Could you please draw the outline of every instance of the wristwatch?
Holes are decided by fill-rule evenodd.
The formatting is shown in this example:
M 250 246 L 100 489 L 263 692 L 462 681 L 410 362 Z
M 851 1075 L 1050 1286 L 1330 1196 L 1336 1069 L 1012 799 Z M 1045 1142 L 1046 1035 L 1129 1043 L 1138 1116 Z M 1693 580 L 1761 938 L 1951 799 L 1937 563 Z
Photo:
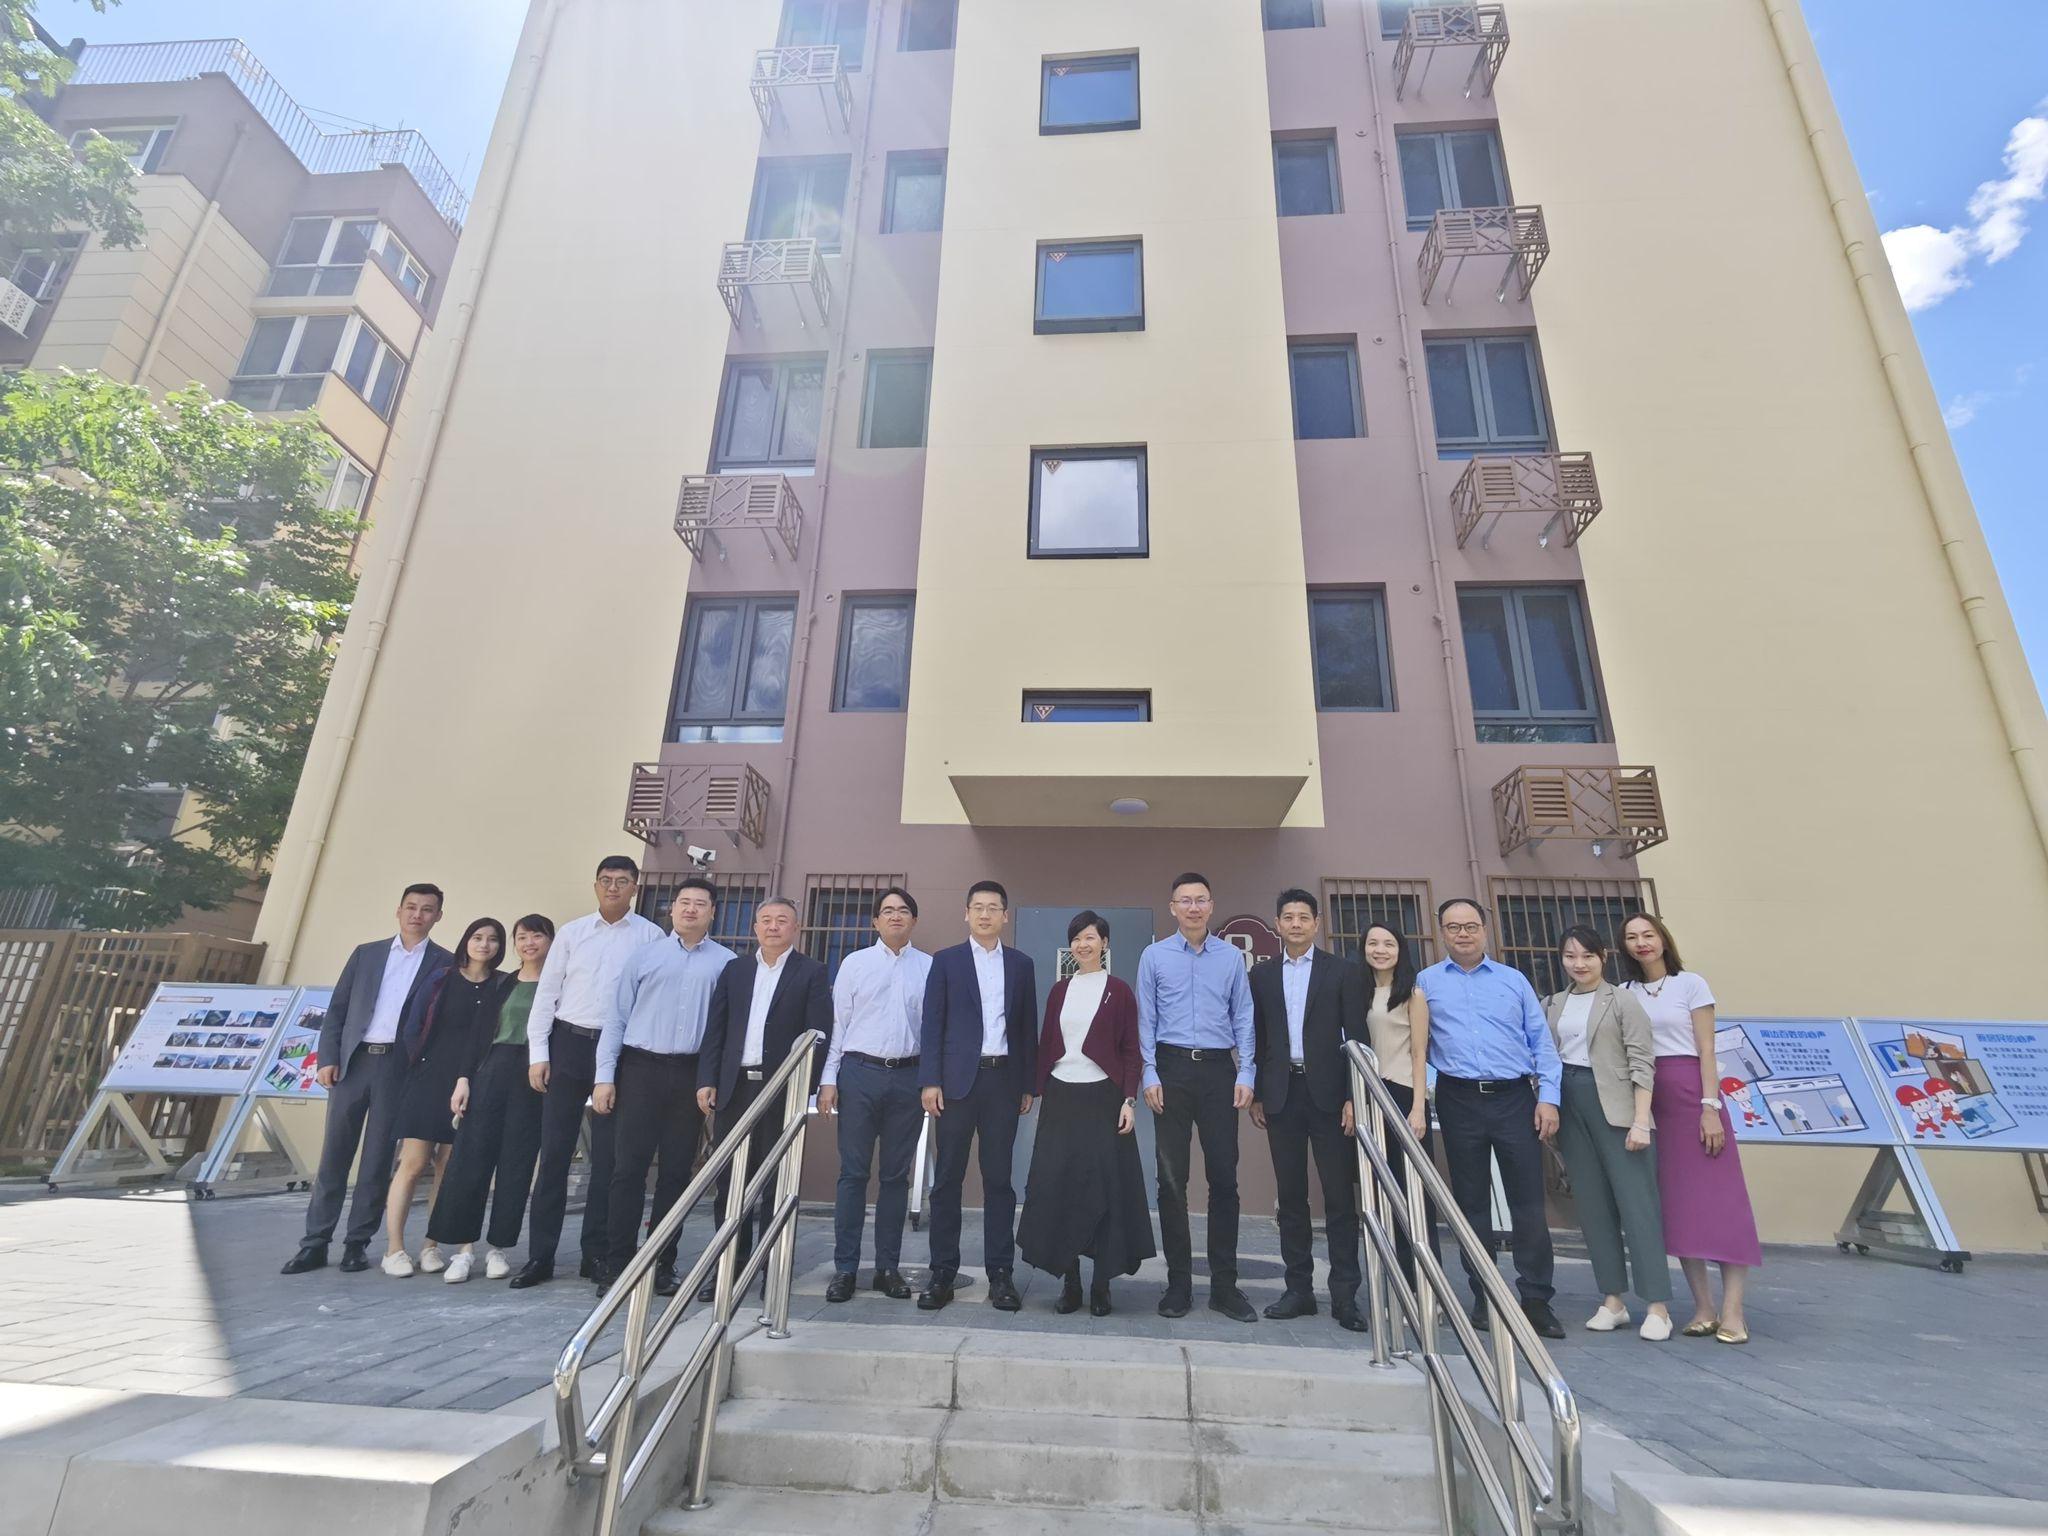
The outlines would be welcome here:
M 1717 1096 L 1711 1096 L 1700 1099 L 1701 1107 L 1717 1109 L 1722 1108 L 1722 1100 Z

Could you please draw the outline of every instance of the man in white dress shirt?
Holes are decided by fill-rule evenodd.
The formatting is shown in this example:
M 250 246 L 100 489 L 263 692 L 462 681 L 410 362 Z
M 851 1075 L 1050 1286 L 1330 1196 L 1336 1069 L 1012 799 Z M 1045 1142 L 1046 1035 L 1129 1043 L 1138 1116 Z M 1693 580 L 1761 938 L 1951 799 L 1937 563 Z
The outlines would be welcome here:
M 567 1206 L 567 1182 L 587 1103 L 596 1084 L 598 1043 L 616 1005 L 621 974 L 633 951 L 666 938 L 660 927 L 632 911 L 640 877 L 635 861 L 615 854 L 598 863 L 594 888 L 599 910 L 562 925 L 543 965 L 528 1021 L 529 1078 L 533 1089 L 544 1093 L 541 1145 L 531 1200 L 527 1263 L 510 1281 L 512 1288 L 526 1288 L 550 1280 Z M 608 1195 L 612 1176 L 616 1119 L 606 1114 L 591 1119 L 590 1168 L 580 1240 L 583 1278 L 597 1278 L 608 1248 Z
M 924 993 L 932 958 L 909 943 L 918 915 L 914 898 L 901 887 L 889 887 L 877 897 L 872 914 L 877 943 L 844 958 L 833 985 L 834 1030 L 817 1100 L 822 1113 L 837 1110 L 840 1171 L 836 1192 L 834 1275 L 825 1292 L 828 1303 L 850 1301 L 856 1289 L 869 1174 L 880 1141 L 880 1183 L 876 1204 L 874 1289 L 895 1300 L 908 1299 L 912 1292 L 899 1270 L 909 1188 L 923 1115 L 917 1079 Z

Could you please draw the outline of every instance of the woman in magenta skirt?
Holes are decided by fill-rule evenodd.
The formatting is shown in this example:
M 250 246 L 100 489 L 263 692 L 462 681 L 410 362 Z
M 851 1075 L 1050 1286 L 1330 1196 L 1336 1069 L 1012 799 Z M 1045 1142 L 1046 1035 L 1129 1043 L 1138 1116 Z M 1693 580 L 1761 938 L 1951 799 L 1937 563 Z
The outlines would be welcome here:
M 1659 918 L 1644 912 L 1629 919 L 1622 932 L 1622 966 L 1627 984 L 1651 1018 L 1656 1056 L 1652 1109 L 1659 1132 L 1655 1140 L 1666 1249 L 1679 1260 L 1694 1297 L 1695 1315 L 1681 1333 L 1736 1345 L 1749 1341 L 1743 1306 L 1747 1271 L 1762 1262 L 1756 1226 L 1729 1118 L 1719 1095 L 1706 1086 L 1721 1081 L 1715 1058 L 1715 1000 L 1703 977 L 1684 968 L 1672 935 Z M 1716 1308 L 1708 1271 L 1709 1262 L 1720 1265 L 1723 1297 Z

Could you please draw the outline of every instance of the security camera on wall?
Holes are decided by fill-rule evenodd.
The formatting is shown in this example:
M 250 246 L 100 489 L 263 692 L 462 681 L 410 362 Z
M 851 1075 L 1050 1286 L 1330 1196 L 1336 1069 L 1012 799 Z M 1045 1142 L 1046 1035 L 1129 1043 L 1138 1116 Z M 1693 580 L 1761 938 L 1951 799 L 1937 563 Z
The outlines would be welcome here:
M 686 854 L 697 869 L 704 869 L 714 864 L 717 858 L 717 851 L 692 845 L 686 848 Z

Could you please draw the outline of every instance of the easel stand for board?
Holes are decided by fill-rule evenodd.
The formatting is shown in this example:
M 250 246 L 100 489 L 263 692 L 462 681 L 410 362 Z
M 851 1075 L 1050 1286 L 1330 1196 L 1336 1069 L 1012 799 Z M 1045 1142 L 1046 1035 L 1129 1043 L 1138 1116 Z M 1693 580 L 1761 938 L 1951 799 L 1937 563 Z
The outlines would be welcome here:
M 231 1186 L 234 1193 L 262 1193 L 309 1188 L 316 1172 L 305 1161 L 282 1121 L 281 1107 L 299 1101 L 253 1093 L 239 1098 L 193 1175 L 190 1196 L 196 1200 L 213 1200 L 223 1186 Z M 262 1146 L 246 1148 L 242 1145 L 252 1127 L 262 1140 Z
M 176 1170 L 135 1109 L 128 1092 L 103 1090 L 98 1091 L 46 1180 L 50 1193 L 65 1188 L 105 1187 L 171 1177 Z M 96 1134 L 107 1125 L 123 1134 L 125 1143 L 99 1149 L 90 1145 Z
M 1959 1275 L 1972 1255 L 1961 1248 L 1915 1148 L 1889 1145 L 1877 1151 L 1835 1241 L 1840 1249 L 1865 1254 L 1875 1253 Z M 1908 1208 L 1902 1212 L 1889 1206 L 1894 1189 L 1903 1193 Z

